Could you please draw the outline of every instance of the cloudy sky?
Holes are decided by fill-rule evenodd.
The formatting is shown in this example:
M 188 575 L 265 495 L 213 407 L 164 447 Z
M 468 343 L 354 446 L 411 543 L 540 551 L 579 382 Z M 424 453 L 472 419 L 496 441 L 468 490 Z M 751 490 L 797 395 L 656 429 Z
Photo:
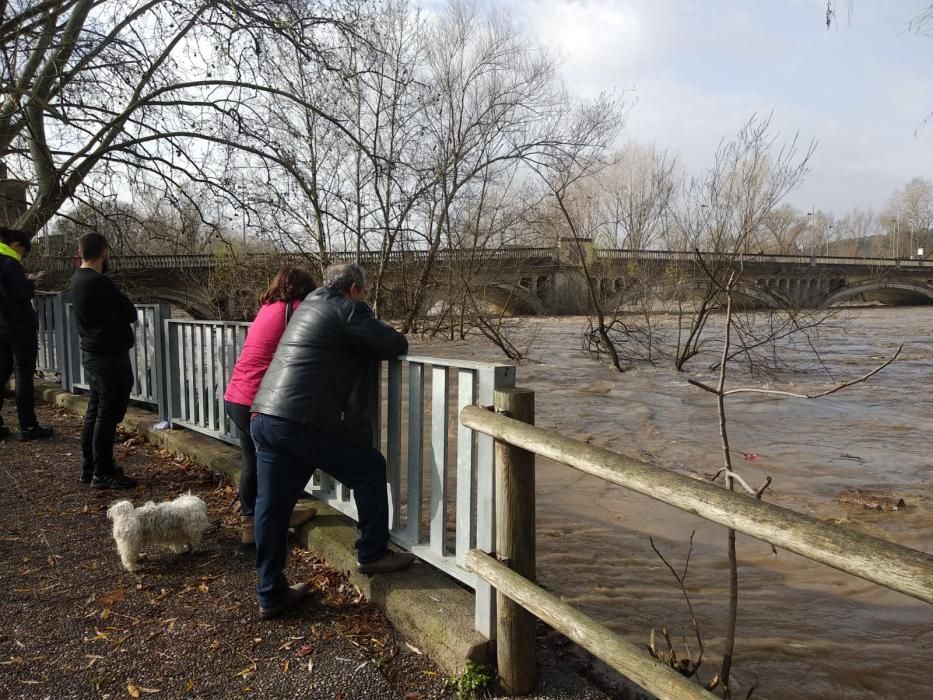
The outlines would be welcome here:
M 892 192 L 916 175 L 933 179 L 933 122 L 922 128 L 923 118 L 933 110 L 933 37 L 909 32 L 906 23 L 929 5 L 929 0 L 839 0 L 839 21 L 828 32 L 824 24 L 824 0 L 507 0 L 515 16 L 548 45 L 562 52 L 566 82 L 580 95 L 591 96 L 605 90 L 625 91 L 634 103 L 624 137 L 672 149 L 690 169 L 705 166 L 720 140 L 731 136 L 754 113 L 773 113 L 772 124 L 784 134 L 819 141 L 809 177 L 789 201 L 804 210 L 813 207 L 841 214 L 854 208 L 882 210 Z

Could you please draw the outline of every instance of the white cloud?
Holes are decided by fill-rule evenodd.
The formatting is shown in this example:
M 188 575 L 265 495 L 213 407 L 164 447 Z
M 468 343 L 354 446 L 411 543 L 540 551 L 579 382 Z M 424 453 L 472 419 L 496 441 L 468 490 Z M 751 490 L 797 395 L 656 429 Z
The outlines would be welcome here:
M 933 124 L 915 133 L 923 118 L 933 109 L 933 82 L 928 76 L 933 66 L 933 40 L 904 34 L 903 27 L 910 11 L 895 7 L 885 12 L 874 7 L 826 33 L 813 2 L 795 2 L 772 7 L 727 0 L 694 6 L 664 0 L 512 0 L 514 11 L 546 45 L 563 50 L 565 79 L 573 92 L 587 98 L 604 90 L 627 91 L 635 101 L 623 139 L 652 141 L 677 153 L 694 170 L 706 166 L 721 139 L 731 137 L 752 113 L 774 112 L 773 125 L 788 137 L 798 130 L 803 140 L 816 139 L 819 143 L 807 181 L 789 200 L 803 208 L 815 206 L 841 213 L 854 207 L 881 209 L 893 191 L 914 176 L 933 177 Z

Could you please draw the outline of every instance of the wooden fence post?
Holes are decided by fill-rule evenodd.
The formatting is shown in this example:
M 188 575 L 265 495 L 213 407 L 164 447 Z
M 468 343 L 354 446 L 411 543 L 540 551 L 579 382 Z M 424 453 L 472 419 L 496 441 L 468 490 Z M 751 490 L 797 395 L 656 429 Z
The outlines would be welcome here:
M 535 454 L 507 443 L 496 441 L 496 556 L 512 570 L 531 581 L 535 581 Z M 535 688 L 537 677 L 535 646 L 535 616 L 501 593 L 497 593 L 497 659 L 500 682 L 509 695 L 526 695 Z M 534 425 L 534 392 L 526 389 L 504 389 L 495 392 L 495 410 L 523 422 Z

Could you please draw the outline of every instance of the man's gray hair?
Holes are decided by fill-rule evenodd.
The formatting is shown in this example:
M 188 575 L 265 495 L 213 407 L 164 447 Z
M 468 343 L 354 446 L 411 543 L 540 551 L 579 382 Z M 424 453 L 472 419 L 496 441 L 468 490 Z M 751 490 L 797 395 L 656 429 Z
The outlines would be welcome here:
M 342 293 L 348 292 L 354 283 L 362 290 L 366 285 L 366 272 L 362 267 L 354 263 L 339 263 L 328 266 L 324 273 L 323 286 L 334 289 Z

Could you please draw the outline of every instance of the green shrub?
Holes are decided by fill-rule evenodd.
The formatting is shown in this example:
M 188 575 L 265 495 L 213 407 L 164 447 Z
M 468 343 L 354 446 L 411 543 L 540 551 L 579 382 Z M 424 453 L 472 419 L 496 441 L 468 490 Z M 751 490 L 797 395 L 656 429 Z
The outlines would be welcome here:
M 478 696 L 492 686 L 497 677 L 495 670 L 489 666 L 480 665 L 468 660 L 462 673 L 451 680 L 458 700 L 469 700 Z

